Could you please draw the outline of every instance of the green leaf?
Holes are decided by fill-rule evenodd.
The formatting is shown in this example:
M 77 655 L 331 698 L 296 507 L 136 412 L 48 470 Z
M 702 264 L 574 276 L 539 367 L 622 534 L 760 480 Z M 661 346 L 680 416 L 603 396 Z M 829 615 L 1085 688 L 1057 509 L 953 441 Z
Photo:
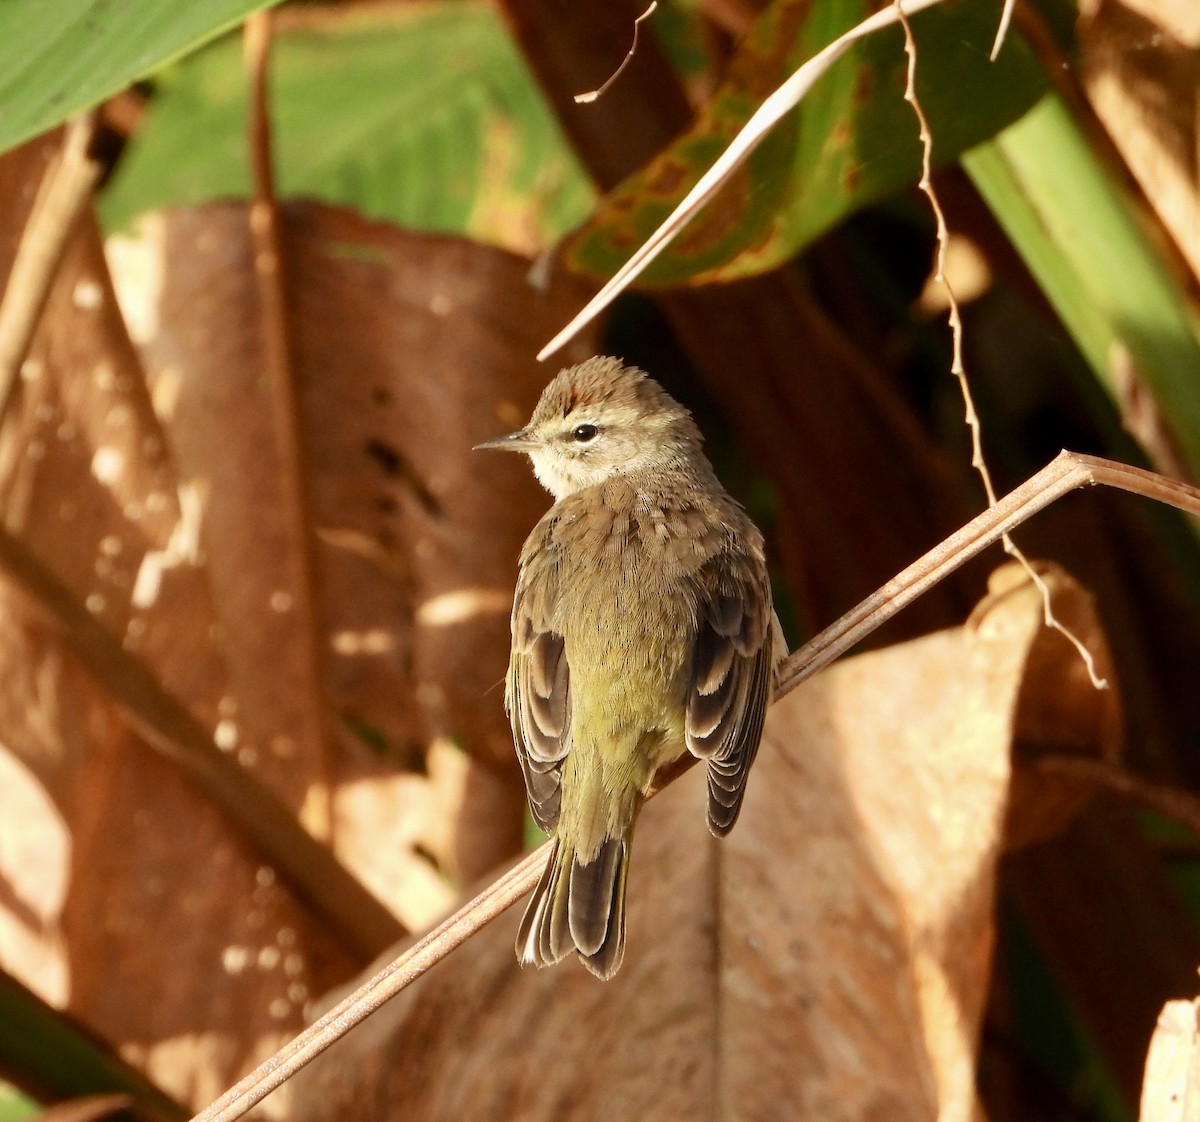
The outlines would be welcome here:
M 237 25 L 250 13 L 270 6 L 278 0 L 139 0 L 135 3 L 114 3 L 110 0 L 1 0 L 0 5 L 0 152 L 5 151 L 111 96 L 175 58 Z
M 646 272 L 645 283 L 664 285 L 729 280 L 766 271 L 782 263 L 851 211 L 917 181 L 922 155 L 915 116 L 904 98 L 906 64 L 901 29 L 895 26 L 857 43 L 817 84 L 804 101 L 771 132 L 733 179 Z M 802 63 L 870 13 L 863 0 L 776 0 L 758 21 L 738 51 L 728 79 L 688 133 L 608 196 L 583 230 L 571 240 L 566 260 L 577 270 L 600 279 L 610 277 L 686 194 L 767 96 Z M 1034 104 L 1046 86 L 1041 69 L 1024 44 L 1013 35 L 996 64 L 987 59 L 995 32 L 996 11 L 990 4 L 939 5 L 912 20 L 918 47 L 917 90 L 933 131 L 935 162 L 944 163 L 1005 126 Z
M 314 197 L 412 228 L 459 233 L 512 249 L 538 250 L 584 217 L 593 199 L 591 189 L 497 15 L 482 3 L 375 8 L 280 23 L 272 45 L 270 102 L 277 187 L 282 197 Z M 246 147 L 246 85 L 238 42 L 223 40 L 163 74 L 159 95 L 101 204 L 101 218 L 108 229 L 126 226 L 137 213 L 172 205 L 193 205 L 219 197 L 247 198 L 252 193 Z
M 1123 346 L 1153 396 L 1193 470 L 1200 474 L 1200 332 L 1173 276 L 1134 219 L 1128 203 L 1092 151 L 1059 96 L 1051 94 L 1019 122 L 963 157 L 963 165 L 1102 383 L 1119 402 L 1121 394 L 1112 377 L 1114 350 Z

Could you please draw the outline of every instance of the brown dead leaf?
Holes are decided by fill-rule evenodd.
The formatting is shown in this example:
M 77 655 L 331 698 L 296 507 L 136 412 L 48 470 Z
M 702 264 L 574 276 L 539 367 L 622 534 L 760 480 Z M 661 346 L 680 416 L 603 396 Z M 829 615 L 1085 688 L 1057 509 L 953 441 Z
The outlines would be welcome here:
M 1013 716 L 1014 768 L 1005 829 L 1005 847 L 1013 849 L 1043 841 L 1066 828 L 1095 790 L 1093 783 L 1076 777 L 1049 774 L 1030 765 L 1049 755 L 1118 761 L 1124 729 L 1122 709 L 1112 656 L 1091 595 L 1057 565 L 1039 563 L 1035 567 L 1049 593 L 1055 618 L 1077 638 L 1092 655 L 1097 673 L 1114 687 L 1097 691 L 1077 650 L 1059 631 L 1041 627 L 1030 645 Z M 988 594 L 972 614 L 967 626 L 984 631 L 1006 628 L 1018 610 L 1013 600 L 1023 601 L 1026 612 L 1041 611 L 1043 595 L 1017 561 L 1006 563 L 990 576 Z
M 862 852 L 834 837 L 785 862 L 767 860 L 761 851 L 723 856 L 703 825 L 703 775 L 695 770 L 658 798 L 643 818 L 636 847 L 626 963 L 613 983 L 601 984 L 573 963 L 539 973 L 521 971 L 514 960 L 515 911 L 481 934 L 294 1080 L 299 1117 L 507 1119 L 689 1118 L 721 1113 L 736 1117 L 933 1118 L 933 1097 L 916 1024 L 915 994 L 896 951 L 897 930 L 888 891 Z M 855 937 L 863 949 L 848 972 L 824 969 L 829 945 Z M 832 816 L 792 773 L 788 787 L 817 817 L 818 836 Z M 827 890 L 808 896 L 801 887 L 814 878 Z M 727 929 L 716 916 L 718 897 L 722 915 L 738 917 Z
M 0 816 L 4 832 L 67 824 L 71 843 L 59 852 L 68 864 L 22 901 L 43 923 L 31 959 L 5 959 L 10 970 L 33 983 L 61 979 L 40 992 L 59 1001 L 180 1097 L 209 1098 L 299 1022 L 303 997 L 345 975 L 352 964 L 222 814 L 175 766 L 147 749 L 37 613 L 7 587 L 3 589 L 4 643 L 0 645 L 0 726 L 5 747 L 21 760 L 54 805 L 49 823 Z M 38 555 L 103 624 L 212 727 L 226 689 L 220 649 L 210 641 L 212 613 L 186 498 L 181 497 L 139 365 L 117 312 L 94 224 L 85 225 L 66 256 L 3 431 L 0 494 L 7 529 Z
M 488 928 L 296 1078 L 296 1116 L 308 1122 L 338 1117 L 428 1119 L 452 1117 L 546 1119 L 731 1117 L 812 1120 L 978 1118 L 973 1073 L 993 939 L 994 881 L 1008 787 L 1012 719 L 1031 647 L 1041 630 L 1041 604 L 1013 596 L 994 606 L 987 626 L 947 632 L 847 661 L 801 687 L 772 708 L 743 819 L 724 844 L 708 837 L 701 818 L 703 774 L 696 768 L 647 807 L 640 824 L 630 891 L 628 952 L 620 975 L 603 985 L 572 963 L 538 973 L 520 970 L 512 956 L 517 912 Z
M 353 814 L 335 802 L 336 848 L 417 927 L 446 905 L 446 892 L 417 895 L 431 873 L 423 858 L 408 876 L 392 861 L 356 863 L 358 853 L 428 851 L 454 877 L 473 877 L 519 845 L 521 799 L 507 726 L 496 702 L 507 655 L 511 587 L 520 541 L 546 504 L 521 464 L 483 464 L 470 447 L 524 418 L 548 374 L 529 361 L 535 342 L 581 295 L 571 282 L 537 294 L 525 283 L 526 261 L 450 238 L 410 234 L 330 208 L 296 205 L 285 209 L 283 231 L 292 341 L 309 462 L 318 572 L 328 637 L 326 689 L 342 735 L 334 772 L 339 790 L 355 789 Z M 294 729 L 307 725 L 313 743 L 319 706 L 294 694 L 302 673 L 286 641 L 293 590 L 278 559 L 288 540 L 277 513 L 284 506 L 262 371 L 262 345 L 246 208 L 230 204 L 157 216 L 142 226 L 140 272 L 161 278 L 153 301 L 128 301 L 159 406 L 186 484 L 201 498 L 204 548 L 237 703 L 225 727 L 256 767 L 287 776 L 293 799 L 300 801 L 320 772 L 301 750 Z M 430 744 L 454 743 L 475 755 L 468 779 L 445 769 L 454 806 L 430 791 Z M 391 834 L 356 838 L 364 797 L 384 777 Z M 416 773 L 407 785 L 393 782 L 398 767 Z
M 0 750 L 0 893 L 0 960 L 8 970 L 18 970 L 25 985 L 51 1004 L 61 1008 L 68 998 L 68 974 L 58 923 L 67 890 L 70 837 L 68 825 L 31 771 L 10 751 Z
M 479 698 L 504 670 L 508 589 L 476 573 L 515 573 L 516 548 L 540 501 L 519 464 L 476 466 L 469 446 L 527 412 L 547 375 L 528 356 L 577 296 L 569 288 L 538 295 L 523 283 L 527 263 L 496 251 L 408 234 L 301 207 L 288 228 L 297 352 L 311 443 L 332 658 L 326 698 L 288 697 L 290 647 L 274 523 L 269 437 L 259 421 L 255 307 L 247 291 L 245 213 L 234 207 L 165 219 L 140 280 L 150 291 L 134 311 L 153 371 L 153 401 L 117 310 L 93 225 L 75 239 L 0 437 L 0 505 L 6 523 L 214 734 L 216 741 L 299 814 L 311 789 L 329 778 L 299 749 L 297 727 L 326 705 L 341 719 L 335 766 L 338 852 L 385 900 L 422 923 L 451 899 L 450 877 L 493 863 L 520 839 L 520 801 L 502 712 Z M 61 1002 L 182 1100 L 206 1102 L 296 1030 L 307 998 L 347 975 L 352 960 L 231 823 L 174 765 L 147 749 L 41 618 L 7 588 L 0 588 L 0 740 L 30 784 L 0 787 L 0 930 L 6 967 Z M 8 868 L 17 829 L 22 846 L 35 837 L 58 838 L 58 864 L 35 886 Z M 490 745 L 479 760 L 453 748 L 455 739 Z M 370 752 L 364 734 L 405 750 Z
M 1088 97 L 1114 143 L 1196 277 L 1200 279 L 1200 133 L 1200 73 L 1196 65 L 1196 49 L 1200 42 L 1200 22 L 1194 0 L 1090 0 L 1082 5 L 1079 34 L 1083 80 Z

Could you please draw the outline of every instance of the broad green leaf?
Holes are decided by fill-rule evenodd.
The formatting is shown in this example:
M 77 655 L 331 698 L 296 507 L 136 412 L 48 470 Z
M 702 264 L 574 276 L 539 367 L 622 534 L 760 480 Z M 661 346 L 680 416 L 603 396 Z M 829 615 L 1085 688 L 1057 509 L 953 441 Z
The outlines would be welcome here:
M 250 13 L 269 6 L 278 0 L 139 0 L 135 3 L 114 3 L 109 0 L 0 0 L 0 153 L 56 125 L 73 114 L 93 106 L 162 66 L 241 22 Z
M 270 100 L 277 188 L 284 197 L 313 197 L 413 228 L 461 233 L 513 249 L 538 250 L 585 216 L 592 201 L 591 189 L 497 15 L 484 4 L 460 3 L 375 8 L 280 23 L 273 42 Z M 109 229 L 125 225 L 139 212 L 171 205 L 196 204 L 219 197 L 247 198 L 251 191 L 246 138 L 246 88 L 239 43 L 228 39 L 198 53 L 162 75 L 160 92 L 101 205 L 101 218 Z
M 900 28 L 886 30 L 856 44 L 817 84 L 805 100 L 774 129 L 735 176 L 644 275 L 646 284 L 702 283 L 751 275 L 777 266 L 853 210 L 917 181 L 922 157 L 915 116 L 904 98 L 906 64 Z M 754 110 L 794 69 L 870 13 L 864 0 L 775 0 L 740 47 L 727 81 L 687 133 L 607 197 L 587 225 L 571 240 L 566 259 L 576 270 L 607 279 L 661 222 L 732 139 Z M 1012 35 L 996 64 L 987 59 L 995 30 L 995 7 L 974 2 L 936 7 L 912 20 L 919 53 L 917 90 L 933 130 L 935 162 L 942 164 L 1005 126 L 1034 104 L 1046 86 L 1041 69 L 1021 40 Z
M 1189 464 L 1200 474 L 1200 332 L 1174 278 L 1133 217 L 1128 204 L 1090 148 L 1058 95 L 1050 95 L 1019 122 L 964 156 L 963 165 L 1028 266 L 1102 384 L 1117 398 L 1112 376 L 1114 348 L 1124 347 L 1157 403 Z

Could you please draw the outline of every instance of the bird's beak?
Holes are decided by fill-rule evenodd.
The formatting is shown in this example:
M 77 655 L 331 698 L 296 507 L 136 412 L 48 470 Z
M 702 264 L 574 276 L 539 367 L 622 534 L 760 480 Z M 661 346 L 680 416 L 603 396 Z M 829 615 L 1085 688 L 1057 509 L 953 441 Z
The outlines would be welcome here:
M 473 450 L 503 450 L 521 452 L 527 452 L 539 446 L 539 441 L 523 429 L 518 431 L 487 440 L 474 446 Z

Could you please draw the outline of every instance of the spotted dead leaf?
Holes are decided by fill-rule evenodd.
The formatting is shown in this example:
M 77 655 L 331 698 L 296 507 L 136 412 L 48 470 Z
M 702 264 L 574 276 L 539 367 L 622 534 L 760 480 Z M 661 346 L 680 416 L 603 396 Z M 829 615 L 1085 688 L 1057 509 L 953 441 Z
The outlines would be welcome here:
M 504 670 L 506 580 L 511 582 L 519 539 L 540 499 L 517 463 L 473 475 L 469 447 L 530 407 L 546 375 L 528 360 L 536 343 L 579 297 L 565 289 L 539 295 L 524 285 L 526 261 L 444 239 L 416 239 L 344 216 L 300 212 L 289 228 L 299 370 L 313 438 L 310 448 L 331 669 L 321 697 L 288 697 L 299 638 L 288 632 L 288 554 L 277 533 L 278 483 L 271 470 L 274 434 L 262 422 L 257 310 L 249 283 L 244 211 L 178 216 L 140 258 L 139 353 L 129 342 L 93 225 L 87 224 L 64 263 L 14 402 L 0 429 L 0 504 L 6 524 L 257 780 L 300 815 L 314 787 L 333 784 L 337 853 L 398 910 L 420 923 L 452 899 L 453 877 L 493 861 L 520 836 L 518 782 L 499 771 L 500 745 L 509 752 L 502 713 L 474 697 L 459 729 L 456 691 L 481 694 Z M 193 782 L 142 742 L 37 609 L 4 585 L 0 738 L 22 782 L 0 786 L 0 849 L 5 865 L 36 844 L 45 875 L 15 874 L 0 901 L 5 966 L 87 1023 L 179 1098 L 201 1105 L 298 1029 L 306 1000 L 348 974 L 356 961 Z M 336 731 L 325 756 L 304 750 L 306 729 L 331 713 Z M 483 764 L 454 746 L 455 738 L 489 746 Z M 488 557 L 487 584 L 473 572 Z
M 5 943 L 5 966 L 50 1001 L 58 1001 L 180 1098 L 210 1098 L 300 1021 L 303 998 L 346 974 L 354 962 L 291 895 L 220 810 L 171 764 L 148 748 L 31 602 L 6 583 L 1 594 L 4 642 L 0 644 L 0 736 L 27 781 L 0 790 L 0 851 L 18 854 L 37 838 L 51 838 L 37 883 L 19 876 L 20 896 L 0 901 L 0 910 L 24 938 Z M 193 530 L 137 358 L 118 315 L 94 225 L 86 222 L 64 261 L 1 434 L 0 500 L 6 525 L 113 635 L 212 728 L 228 687 Z
M 304 654 L 292 648 L 292 607 L 303 594 L 284 560 L 293 543 L 283 512 L 290 483 L 274 447 L 276 404 L 271 399 L 246 207 L 234 204 L 167 213 L 145 223 L 139 245 L 121 244 L 119 260 L 134 273 L 160 278 L 127 302 L 180 472 L 202 505 L 204 551 L 238 699 L 228 735 L 252 750 L 259 765 L 288 772 L 298 799 L 321 772 L 295 768 L 304 743 L 320 745 L 325 710 L 333 709 L 334 761 L 336 846 L 365 856 L 351 865 L 403 909 L 415 898 L 393 864 L 370 851 L 410 852 L 419 844 L 453 877 L 473 877 L 511 851 L 519 839 L 520 795 L 507 727 L 498 702 L 508 643 L 507 619 L 519 543 L 546 503 L 519 463 L 483 464 L 470 446 L 526 416 L 548 374 L 529 360 L 534 341 L 582 295 L 569 281 L 539 294 L 527 284 L 524 260 L 447 237 L 410 234 L 330 208 L 295 204 L 283 212 L 292 363 L 297 380 L 316 559 L 326 698 L 296 697 Z M 360 784 L 393 783 L 398 768 L 409 773 L 408 814 L 391 805 L 391 831 L 369 834 L 356 826 L 365 810 Z M 431 804 L 426 789 L 434 772 L 454 791 L 455 807 Z M 428 918 L 428 909 L 402 913 L 414 925 Z M 455 747 L 473 754 L 455 765 Z

